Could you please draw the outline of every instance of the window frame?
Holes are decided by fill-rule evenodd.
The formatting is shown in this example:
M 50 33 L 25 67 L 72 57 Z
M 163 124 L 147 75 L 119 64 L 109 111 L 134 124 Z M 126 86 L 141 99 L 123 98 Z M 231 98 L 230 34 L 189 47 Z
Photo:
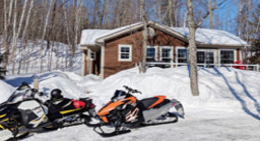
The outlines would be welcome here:
M 199 52 L 200 51 L 201 52 L 201 51 L 206 53 L 206 52 L 213 52 L 213 59 L 214 59 L 214 63 L 213 64 L 216 64 L 217 63 L 217 50 L 216 49 L 197 49 L 197 52 Z M 206 63 L 206 58 L 205 58 L 205 63 Z M 205 57 L 206 57 L 206 56 Z
M 90 60 L 95 61 L 96 61 L 96 52 L 92 51 L 91 50 L 90 56 Z M 93 53 L 93 58 L 92 56 Z
M 159 60 L 157 59 L 158 57 L 158 46 L 147 46 L 147 50 L 149 48 L 154 48 L 155 50 L 155 58 L 154 56 L 155 61 Z M 147 51 L 146 53 L 146 59 L 152 59 L 148 57 L 147 56 Z
M 132 62 L 132 45 L 128 44 L 119 44 L 118 47 L 118 61 L 121 62 Z M 125 59 L 121 58 L 121 53 L 122 55 L 121 48 L 124 47 L 128 47 L 129 49 L 129 58 Z
M 187 47 L 179 46 L 180 47 L 176 47 L 176 63 L 180 63 L 178 61 L 178 50 L 181 49 L 186 49 L 186 50 L 188 54 L 188 48 Z M 186 64 L 188 61 L 188 55 L 185 56 L 187 56 L 186 59 Z
M 162 49 L 171 49 L 170 52 L 171 52 L 170 55 L 171 58 L 170 58 L 173 62 L 174 55 L 173 46 L 160 46 L 160 61 L 163 61 L 162 53 Z
M 221 62 L 221 51 L 233 51 L 234 58 L 232 59 L 234 59 L 232 65 L 235 61 L 236 62 L 237 59 L 236 56 L 237 58 L 236 53 L 236 49 L 219 49 L 219 52 L 218 50 L 219 55 L 218 60 L 219 58 L 218 62 L 219 64 L 223 64 Z

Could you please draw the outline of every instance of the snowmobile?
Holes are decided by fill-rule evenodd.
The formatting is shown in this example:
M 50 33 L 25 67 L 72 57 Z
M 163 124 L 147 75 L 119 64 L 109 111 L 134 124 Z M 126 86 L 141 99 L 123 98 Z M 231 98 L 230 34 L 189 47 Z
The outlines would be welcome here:
M 38 90 L 32 89 L 27 83 L 22 83 L 9 98 L 6 102 L 0 104 L 0 128 L 11 131 L 14 137 L 15 138 L 31 132 L 44 131 L 44 129 L 55 129 L 71 125 L 77 123 L 84 123 L 88 124 L 91 118 L 96 116 L 95 107 L 96 106 L 92 103 L 92 99 L 85 98 L 78 100 L 62 100 L 63 102 L 60 101 L 56 107 L 52 107 L 51 101 L 45 102 L 42 101 L 38 98 L 36 98 L 36 95 L 43 96 L 43 93 L 36 91 Z M 56 89 L 56 95 L 54 96 L 59 96 Z M 61 98 L 61 96 L 57 98 Z
M 121 134 L 130 132 L 134 128 L 138 128 L 143 126 L 160 124 L 173 123 L 178 121 L 178 116 L 184 117 L 184 110 L 182 104 L 178 101 L 174 99 L 170 100 L 171 99 L 166 99 L 166 96 L 157 96 L 140 100 L 131 94 L 138 93 L 143 94 L 139 91 L 126 86 L 123 87 L 127 90 L 126 91 L 118 90 L 115 91 L 114 95 L 109 102 L 100 109 L 96 114 L 102 119 L 102 123 L 94 127 L 94 131 L 104 137 L 109 137 Z M 170 112 L 170 109 L 175 106 L 176 112 Z

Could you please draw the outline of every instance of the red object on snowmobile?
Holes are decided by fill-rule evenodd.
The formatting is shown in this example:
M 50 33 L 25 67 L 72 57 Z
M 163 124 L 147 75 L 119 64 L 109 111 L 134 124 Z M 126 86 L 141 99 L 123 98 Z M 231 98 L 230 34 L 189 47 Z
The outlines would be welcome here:
M 86 104 L 85 102 L 72 99 L 73 103 L 73 104 L 75 107 L 76 108 L 83 108 L 87 105 Z

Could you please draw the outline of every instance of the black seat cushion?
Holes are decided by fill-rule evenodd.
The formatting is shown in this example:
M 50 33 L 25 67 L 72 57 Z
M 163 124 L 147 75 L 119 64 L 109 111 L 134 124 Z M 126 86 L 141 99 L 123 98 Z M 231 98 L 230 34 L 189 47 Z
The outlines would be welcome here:
M 141 102 L 144 106 L 145 110 L 146 109 L 149 107 L 159 99 L 156 97 L 151 97 L 153 98 L 148 98 L 141 100 Z

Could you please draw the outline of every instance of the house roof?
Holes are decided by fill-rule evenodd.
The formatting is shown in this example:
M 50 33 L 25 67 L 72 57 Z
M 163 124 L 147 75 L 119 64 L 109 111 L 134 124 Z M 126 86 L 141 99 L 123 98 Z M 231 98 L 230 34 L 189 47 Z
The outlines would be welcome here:
M 208 44 L 217 45 L 215 44 L 222 45 L 247 45 L 247 42 L 246 42 L 239 37 L 232 34 L 226 31 L 214 29 L 198 28 L 197 27 L 196 34 L 196 41 L 197 41 L 202 44 Z M 171 29 L 187 37 L 188 37 L 189 33 L 189 29 L 188 28 L 178 27 L 171 27 Z
M 246 42 L 240 38 L 226 31 L 221 30 L 213 29 L 198 28 L 196 31 L 196 38 L 197 44 L 208 45 L 218 45 L 243 46 L 247 45 L 247 42 Z M 94 29 L 87 29 L 82 31 L 80 45 L 94 45 L 99 42 L 103 42 L 105 39 L 113 37 L 119 35 L 120 33 L 133 31 L 131 30 L 135 29 L 142 28 L 143 24 L 140 22 L 137 23 L 110 30 Z M 147 22 L 150 24 L 156 27 L 161 30 L 162 28 L 164 31 L 168 31 L 170 32 L 176 36 L 187 41 L 188 41 L 188 34 L 189 36 L 188 28 L 176 27 L 171 27 L 165 26 L 152 22 Z
M 124 30 L 131 28 L 137 25 L 141 24 L 141 22 L 137 23 L 121 27 L 109 30 L 103 29 L 87 29 L 83 30 L 81 36 L 80 45 L 94 45 L 96 44 L 96 40 L 102 37 L 104 37 L 118 32 Z

